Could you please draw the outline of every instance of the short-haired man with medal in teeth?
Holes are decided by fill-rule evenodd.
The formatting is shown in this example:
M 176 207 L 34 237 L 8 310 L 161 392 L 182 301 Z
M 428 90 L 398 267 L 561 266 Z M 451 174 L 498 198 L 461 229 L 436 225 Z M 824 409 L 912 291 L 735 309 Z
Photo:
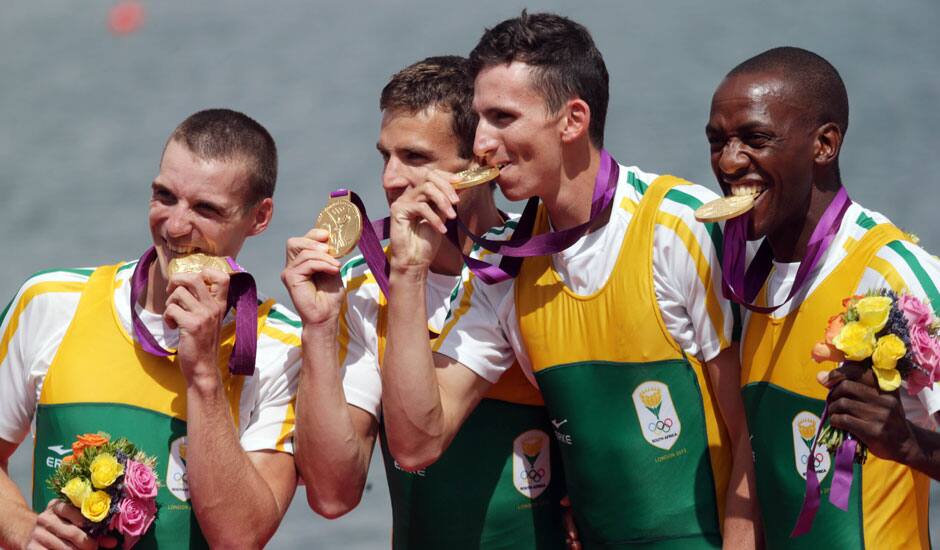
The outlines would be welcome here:
M 871 447 L 864 465 L 848 465 L 856 480 L 847 494 L 837 495 L 838 464 L 822 446 L 811 452 L 829 390 L 817 381 L 817 371 L 837 368 L 835 360 L 818 364 L 811 353 L 833 317 L 844 310 L 843 299 L 878 289 L 908 292 L 940 309 L 940 263 L 885 217 L 850 200 L 840 176 L 839 157 L 849 117 L 847 92 L 838 71 L 819 55 L 797 47 L 770 49 L 741 63 L 727 74 L 714 92 L 706 134 L 710 144 L 712 168 L 723 191 L 753 208 L 726 222 L 724 254 L 726 286 L 746 308 L 741 343 L 742 389 L 756 462 L 757 486 L 769 548 L 928 548 L 929 478 L 911 468 L 925 466 L 904 452 L 916 449 L 917 435 L 932 432 L 931 414 L 940 409 L 938 392 L 927 388 L 915 397 L 906 392 L 884 392 L 845 375 L 858 371 L 838 369 L 824 379 L 835 388 L 828 408 L 833 427 L 849 430 Z M 809 506 L 802 508 L 810 459 L 817 478 L 835 501 L 845 498 L 846 512 L 823 500 L 813 521 Z M 745 271 L 747 240 L 762 240 Z
M 271 220 L 277 168 L 276 143 L 261 125 L 243 114 L 222 108 L 196 112 L 179 125 L 166 143 L 150 199 L 148 220 L 154 245 L 139 260 L 86 269 L 63 269 L 40 272 L 26 282 L 2 316 L 0 354 L 0 494 L 0 546 L 7 548 L 95 548 L 98 542 L 82 532 L 83 516 L 73 505 L 56 499 L 44 482 L 68 454 L 77 434 L 105 432 L 115 439 L 124 437 L 156 460 L 159 487 L 157 519 L 135 548 L 181 547 L 260 548 L 272 537 L 296 490 L 296 473 L 292 455 L 293 405 L 300 354 L 296 317 L 272 300 L 258 300 L 253 281 L 234 261 L 246 239 L 265 230 Z M 36 420 L 32 512 L 5 473 L 6 460 L 28 433 Z
M 475 76 L 473 106 L 479 117 L 473 152 L 501 169 L 498 184 L 507 199 L 541 199 L 535 218 L 524 213 L 512 240 L 479 242 L 494 252 L 488 258 L 525 257 L 515 279 L 504 279 L 477 265 L 467 271 L 434 352 L 427 343 L 420 300 L 428 283 L 428 267 L 449 221 L 457 216 L 464 199 L 452 190 L 450 176 L 436 172 L 394 201 L 391 211 L 389 334 L 383 373 L 383 407 L 390 451 L 405 468 L 423 468 L 437 460 L 478 402 L 516 360 L 540 388 L 552 418 L 554 440 L 559 441 L 572 508 L 583 547 L 702 548 L 755 546 L 755 511 L 750 497 L 751 455 L 738 386 L 739 370 L 736 348 L 732 346 L 732 308 L 721 296 L 716 227 L 699 223 L 692 217 L 695 207 L 716 197 L 703 187 L 616 163 L 602 147 L 609 80 L 602 57 L 585 27 L 556 14 L 523 14 L 487 30 L 470 56 Z M 500 259 L 498 264 L 510 276 L 513 263 Z
M 479 403 L 438 463 L 408 469 L 389 455 L 382 406 L 388 396 L 383 384 L 386 343 L 390 323 L 386 298 L 381 288 L 384 268 L 370 269 L 367 252 L 342 266 L 330 253 L 337 240 L 324 229 L 315 229 L 287 242 L 287 265 L 281 276 L 303 321 L 303 365 L 299 384 L 296 440 L 298 469 L 306 481 L 308 504 L 320 514 L 332 518 L 345 514 L 360 502 L 377 436 L 381 441 L 393 512 L 393 549 L 562 548 L 565 543 L 560 502 L 565 492 L 558 451 L 550 438 L 551 426 L 537 389 L 514 366 Z M 380 101 L 382 119 L 377 148 L 383 159 L 382 187 L 390 204 L 423 180 L 429 171 L 459 172 L 471 165 L 473 137 L 477 119 L 471 108 L 472 82 L 465 57 L 445 56 L 424 59 L 397 72 L 383 89 Z M 443 328 L 449 300 L 472 242 L 465 239 L 458 246 L 448 241 L 431 258 L 428 284 L 419 299 L 423 346 Z M 462 191 L 461 213 L 475 231 L 482 232 L 506 222 L 495 206 L 492 187 L 489 183 Z M 319 217 L 332 219 L 327 226 L 346 242 L 344 225 L 333 210 L 350 207 L 331 202 Z M 417 302 L 411 314 L 420 315 Z

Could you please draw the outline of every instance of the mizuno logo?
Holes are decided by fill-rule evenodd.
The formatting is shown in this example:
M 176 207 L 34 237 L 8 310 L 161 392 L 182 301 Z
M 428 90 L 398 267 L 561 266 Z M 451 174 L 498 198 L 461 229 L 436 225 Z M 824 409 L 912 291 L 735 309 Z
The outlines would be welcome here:
M 52 451 L 61 456 L 66 455 L 72 452 L 72 448 L 66 448 L 61 445 L 57 445 L 53 446 L 49 446 L 48 449 Z
M 556 419 L 551 419 L 552 424 L 556 430 L 560 429 L 561 426 L 568 422 L 568 420 L 566 419 L 560 421 L 554 420 Z

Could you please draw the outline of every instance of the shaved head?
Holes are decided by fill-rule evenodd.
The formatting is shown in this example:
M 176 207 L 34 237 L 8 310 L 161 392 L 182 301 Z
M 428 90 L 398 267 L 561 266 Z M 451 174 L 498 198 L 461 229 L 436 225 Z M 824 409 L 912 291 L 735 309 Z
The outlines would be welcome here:
M 765 73 L 779 75 L 789 84 L 788 91 L 802 105 L 809 109 L 814 120 L 808 121 L 818 125 L 831 122 L 836 124 L 844 135 L 848 125 L 848 102 L 846 89 L 842 79 L 835 67 L 822 57 L 810 51 L 795 47 L 777 47 L 759 54 L 741 63 L 730 71 L 727 77 L 758 73 Z

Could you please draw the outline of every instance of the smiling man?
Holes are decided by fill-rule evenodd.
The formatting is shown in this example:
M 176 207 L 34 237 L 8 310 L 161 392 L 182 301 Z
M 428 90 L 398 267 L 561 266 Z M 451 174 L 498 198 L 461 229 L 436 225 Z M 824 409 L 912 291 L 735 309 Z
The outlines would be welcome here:
M 940 277 L 940 262 L 912 242 L 912 238 L 881 215 L 849 200 L 840 176 L 839 155 L 849 119 L 846 89 L 836 69 L 819 55 L 796 47 L 775 48 L 745 61 L 729 73 L 714 92 L 707 130 L 714 173 L 725 194 L 759 194 L 752 211 L 726 226 L 725 255 L 744 250 L 744 239 L 763 239 L 762 250 L 756 254 L 753 264 L 767 268 L 748 282 L 756 303 L 748 306 L 780 306 L 774 311 L 753 311 L 745 317 L 741 351 L 743 393 L 756 461 L 758 489 L 769 548 L 929 548 L 927 507 L 929 488 L 927 477 L 894 460 L 917 459 L 902 453 L 918 432 L 931 425 L 930 417 L 940 406 L 935 394 L 927 389 L 916 398 L 903 392 L 869 396 L 900 419 L 891 430 L 881 430 L 880 416 L 860 402 L 861 395 L 847 392 L 830 406 L 833 424 L 853 430 L 861 425 L 844 420 L 851 416 L 860 417 L 865 429 L 856 431 L 872 443 L 872 451 L 863 467 L 858 466 L 847 513 L 823 502 L 811 532 L 796 539 L 789 538 L 803 501 L 806 465 L 828 391 L 815 380 L 820 366 L 811 359 L 812 346 L 821 339 L 829 318 L 843 311 L 842 299 L 874 289 L 904 290 L 940 307 L 936 284 Z M 827 487 L 833 463 L 825 449 L 818 449 L 813 459 L 820 482 Z M 838 392 L 861 387 L 852 379 L 837 386 Z M 831 245 L 819 247 L 825 234 L 831 235 Z M 740 223 L 736 243 L 732 226 Z
M 694 207 L 715 197 L 702 187 L 616 163 L 603 148 L 609 81 L 604 61 L 586 28 L 562 16 L 524 13 L 487 30 L 470 56 L 475 74 L 473 109 L 480 115 L 473 152 L 501 168 L 499 187 L 509 200 L 538 197 L 542 204 L 534 223 L 541 256 L 526 257 L 516 278 L 488 286 L 468 271 L 433 354 L 424 335 L 422 303 L 430 264 L 447 220 L 456 216 L 463 201 L 451 188 L 448 174 L 437 172 L 394 202 L 392 212 L 389 336 L 383 382 L 385 420 L 391 452 L 408 469 L 434 463 L 489 387 L 517 361 L 541 389 L 561 448 L 570 499 L 581 539 L 586 548 L 627 544 L 661 548 L 705 548 L 754 546 L 755 538 L 748 474 L 751 456 L 738 386 L 737 350 L 731 345 L 732 311 L 720 297 L 718 259 L 711 228 L 694 221 Z
M 549 420 L 539 393 L 516 366 L 482 399 L 441 459 L 429 467 L 407 472 L 388 452 L 382 415 L 383 388 L 382 371 L 389 321 L 386 300 L 362 256 L 351 260 L 342 268 L 345 291 L 339 283 L 338 262 L 326 254 L 323 230 L 314 231 L 287 242 L 288 263 L 281 276 L 303 321 L 303 365 L 298 396 L 297 465 L 306 482 L 310 507 L 326 517 L 338 517 L 355 507 L 361 498 L 377 434 L 381 438 L 393 513 L 393 549 L 451 548 L 514 548 L 552 549 L 564 546 L 560 501 L 565 492 L 557 446 L 551 441 Z M 446 56 L 427 58 L 396 73 L 381 93 L 382 119 L 377 148 L 383 159 L 382 187 L 390 204 L 422 181 L 429 170 L 461 171 L 469 167 L 477 118 L 471 109 L 472 83 L 465 57 Z M 458 247 L 447 241 L 430 262 L 429 284 L 420 299 L 428 315 L 420 319 L 425 346 L 443 327 L 450 295 L 458 281 L 465 251 L 469 253 L 472 242 L 464 238 Z M 461 215 L 479 233 L 506 222 L 495 205 L 490 184 L 462 191 Z
M 93 548 L 97 544 L 78 529 L 84 519 L 74 507 L 57 500 L 44 483 L 80 433 L 106 432 L 113 438 L 126 437 L 157 460 L 160 487 L 158 520 L 137 547 L 261 547 L 273 534 L 293 496 L 296 478 L 292 454 L 293 404 L 300 354 L 296 317 L 269 299 L 257 304 L 258 330 L 254 375 L 232 375 L 227 366 L 235 344 L 235 312 L 226 306 L 230 275 L 217 270 L 168 275 L 167 264 L 174 258 L 196 252 L 236 258 L 246 239 L 265 230 L 272 217 L 278 153 L 267 130 L 245 115 L 223 108 L 194 113 L 176 128 L 165 146 L 150 200 L 149 223 L 154 247 L 139 260 L 89 269 L 59 269 L 37 273 L 25 283 L 3 315 L 0 354 L 0 512 L 0 547 Z M 32 420 L 36 422 L 32 512 L 6 474 L 6 460 L 28 434 Z M 152 354 L 140 336 L 176 352 L 168 358 Z

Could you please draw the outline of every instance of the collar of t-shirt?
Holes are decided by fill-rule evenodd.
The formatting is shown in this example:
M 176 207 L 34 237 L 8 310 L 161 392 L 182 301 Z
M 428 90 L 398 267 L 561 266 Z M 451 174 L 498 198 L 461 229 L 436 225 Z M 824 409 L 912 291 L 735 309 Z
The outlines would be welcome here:
M 143 323 L 162 347 L 175 350 L 179 342 L 179 329 L 171 329 L 165 322 L 162 316 L 147 310 L 138 304 L 134 304 Z M 129 335 L 133 335 L 133 327 L 130 312 L 130 287 L 129 280 L 125 280 L 122 284 L 117 287 L 114 294 L 114 300 L 118 317 L 124 329 Z M 222 324 L 227 324 L 234 321 L 234 310 L 229 310 Z
M 810 274 L 810 284 L 789 303 L 774 312 L 773 316 L 778 318 L 786 315 L 805 299 L 845 257 L 845 243 L 862 208 L 853 201 L 842 220 L 837 235 L 819 263 Z M 777 304 L 783 301 L 788 295 L 794 283 L 801 262 L 780 262 L 774 261 L 772 270 L 767 283 L 768 296 L 770 304 Z
M 568 248 L 551 256 L 554 269 L 566 286 L 576 294 L 587 295 L 595 293 L 605 284 L 613 270 L 619 256 L 621 242 L 631 217 L 630 213 L 619 207 L 626 192 L 633 187 L 626 183 L 628 168 L 621 166 L 617 187 L 609 220 L 604 226 L 586 234 Z

